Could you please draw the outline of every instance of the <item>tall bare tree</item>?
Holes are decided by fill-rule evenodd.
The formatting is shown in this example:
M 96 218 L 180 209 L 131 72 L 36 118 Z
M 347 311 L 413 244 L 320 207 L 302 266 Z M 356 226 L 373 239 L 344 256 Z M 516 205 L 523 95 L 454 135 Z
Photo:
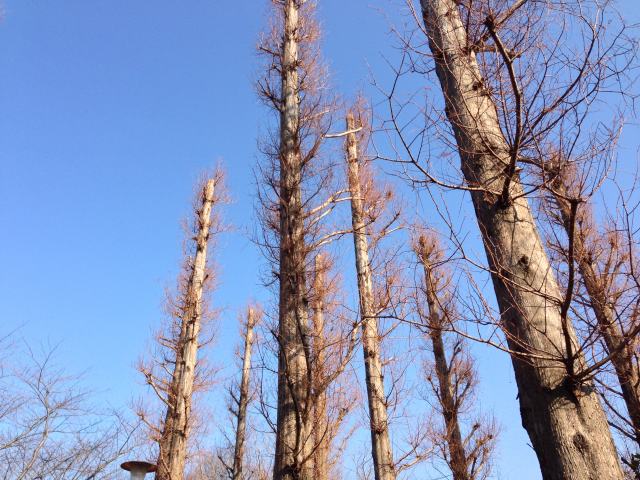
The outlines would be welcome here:
M 313 284 L 312 317 L 313 333 L 312 350 L 313 348 L 314 367 L 312 371 L 312 389 L 317 393 L 314 397 L 314 418 L 312 427 L 314 438 L 313 467 L 313 478 L 320 480 L 327 480 L 329 471 L 329 454 L 331 438 L 329 430 L 329 421 L 327 407 L 327 390 L 322 388 L 326 375 L 326 365 L 327 359 L 325 327 L 325 316 L 327 291 L 326 272 L 326 266 L 321 253 L 315 256 L 315 272 Z
M 279 219 L 280 223 L 279 322 L 278 340 L 280 347 L 278 376 L 278 412 L 274 479 L 304 479 L 311 478 L 309 458 L 311 454 L 308 425 L 303 422 L 302 413 L 308 406 L 299 402 L 308 402 L 309 398 L 306 391 L 309 387 L 309 367 L 305 353 L 308 336 L 308 321 L 305 299 L 306 290 L 304 220 L 301 186 L 303 161 L 299 143 L 300 121 L 299 32 L 301 28 L 299 10 L 302 2 L 295 0 L 285 0 L 282 4 L 284 22 L 280 56 L 281 68 L 280 143 L 280 204 Z
M 423 270 L 424 280 L 422 285 L 418 290 L 426 303 L 426 309 L 422 306 L 423 300 L 417 297 L 416 303 L 419 320 L 431 340 L 433 355 L 433 369 L 436 375 L 435 381 L 429 371 L 427 378 L 437 399 L 438 411 L 444 421 L 444 428 L 435 431 L 434 442 L 450 469 L 454 480 L 478 480 L 488 478 L 491 473 L 491 457 L 496 438 L 496 429 L 491 420 L 477 418 L 465 436 L 462 432 L 462 417 L 472 401 L 477 381 L 472 361 L 460 336 L 456 335 L 453 343 L 448 349 L 445 340 L 445 332 L 451 329 L 456 320 L 455 296 L 453 295 L 450 276 L 444 271 L 446 267 L 443 252 L 435 235 L 422 233 L 413 241 L 413 249 Z
M 445 115 L 451 132 L 442 145 L 451 148 L 454 139 L 464 181 L 446 181 L 434 173 L 432 166 L 421 164 L 415 150 L 425 146 L 425 136 L 409 141 L 392 105 L 392 120 L 403 147 L 428 184 L 468 192 L 473 203 L 500 312 L 499 324 L 506 338 L 515 373 L 523 424 L 529 435 L 545 479 L 620 479 L 622 473 L 604 412 L 589 377 L 584 375 L 586 362 L 568 312 L 572 294 L 559 288 L 527 197 L 541 185 L 530 185 L 524 167 L 555 138 L 565 138 L 570 130 L 571 144 L 575 146 L 592 100 L 620 70 L 612 60 L 620 49 L 604 46 L 604 24 L 598 5 L 584 9 L 578 1 L 574 7 L 570 1 L 555 4 L 518 0 L 512 3 L 483 1 L 421 0 L 419 10 L 409 1 L 431 53 L 428 57 L 421 48 L 406 44 L 408 50 L 427 61 L 410 64 L 410 71 L 426 72 L 432 63 L 444 96 L 444 115 L 429 112 L 422 116 L 436 128 Z M 562 41 L 574 41 L 585 50 L 573 61 L 567 61 L 561 49 Z M 557 21 L 572 25 L 571 30 L 554 29 Z M 594 20 L 586 18 L 593 12 Z
M 312 461 L 314 478 L 321 480 L 340 478 L 339 463 L 342 454 L 353 430 L 345 429 L 345 422 L 357 402 L 357 393 L 353 387 L 352 377 L 345 369 L 350 361 L 356 344 L 355 325 L 344 313 L 343 300 L 339 278 L 335 273 L 333 261 L 327 253 L 317 253 L 314 260 L 314 272 L 311 280 L 310 305 L 312 322 L 311 363 L 313 417 L 311 429 L 313 433 L 313 452 Z
M 313 255 L 333 239 L 345 233 L 334 229 L 327 230 L 327 216 L 342 199 L 342 191 L 332 189 L 331 167 L 321 156 L 324 138 L 330 126 L 330 114 L 335 108 L 326 98 L 325 73 L 321 64 L 317 42 L 319 32 L 313 17 L 314 2 L 303 0 L 273 0 L 273 24 L 270 34 L 261 40 L 259 50 L 266 58 L 266 73 L 257 85 L 259 95 L 278 115 L 277 130 L 264 149 L 268 162 L 258 165 L 262 176 L 259 189 L 263 228 L 261 245 L 273 267 L 274 278 L 278 286 L 278 305 L 277 326 L 273 332 L 278 345 L 278 382 L 277 419 L 275 423 L 276 451 L 274 466 L 274 479 L 307 479 L 313 476 L 313 453 L 315 449 L 313 426 L 315 398 L 321 398 L 313 383 L 313 333 L 309 278 L 313 271 Z M 325 390 L 347 365 L 348 353 L 321 386 Z M 352 335 L 347 331 L 341 340 L 349 346 Z
M 374 300 L 373 282 L 367 235 L 367 215 L 360 177 L 358 142 L 356 134 L 362 126 L 357 124 L 353 114 L 348 114 L 346 122 L 347 135 L 346 150 L 349 189 L 351 196 L 351 212 L 361 319 L 362 325 L 362 340 L 369 411 L 374 472 L 376 480 L 392 480 L 396 478 L 395 466 L 389 433 L 387 408 L 381 357 L 377 317 L 379 313 Z
M 141 362 L 139 369 L 165 407 L 165 415 L 159 426 L 140 409 L 139 414 L 157 434 L 158 454 L 156 478 L 160 480 L 181 480 L 184 476 L 189 437 L 192 432 L 192 398 L 195 390 L 201 388 L 209 379 L 204 378 L 201 362 L 198 357 L 198 350 L 205 341 L 200 335 L 207 316 L 205 293 L 212 284 L 213 276 L 207 262 L 207 257 L 210 239 L 221 229 L 217 214 L 212 215 L 212 211 L 222 198 L 220 194 L 222 175 L 219 171 L 211 178 L 207 179 L 200 191 L 193 224 L 192 251 L 186 258 L 172 317 L 171 325 L 167 333 L 160 333 L 157 340 L 162 351 L 148 362 Z
M 242 357 L 242 370 L 240 383 L 236 392 L 232 387 L 230 390 L 231 402 L 230 409 L 236 424 L 234 443 L 233 464 L 227 467 L 231 480 L 242 480 L 246 477 L 243 473 L 245 445 L 247 424 L 247 410 L 251 397 L 250 387 L 251 371 L 251 362 L 252 348 L 254 340 L 254 329 L 261 316 L 260 312 L 255 306 L 250 306 L 247 310 L 246 317 L 243 323 L 244 327 L 244 347 Z

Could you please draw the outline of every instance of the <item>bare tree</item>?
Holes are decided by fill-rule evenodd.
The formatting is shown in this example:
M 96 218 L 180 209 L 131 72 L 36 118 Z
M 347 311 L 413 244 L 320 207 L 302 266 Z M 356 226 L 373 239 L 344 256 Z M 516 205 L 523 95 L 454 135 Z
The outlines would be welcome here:
M 350 347 L 346 348 L 336 367 L 325 379 L 319 391 L 313 380 L 314 361 L 311 290 L 308 280 L 313 273 L 313 258 L 324 246 L 345 233 L 342 229 L 329 228 L 327 219 L 337 203 L 344 200 L 342 191 L 332 188 L 332 167 L 321 155 L 324 138 L 331 124 L 330 114 L 334 109 L 333 102 L 326 99 L 325 73 L 320 63 L 317 42 L 319 32 L 313 18 L 314 2 L 303 0 L 273 0 L 273 24 L 270 34 L 261 40 L 259 50 L 266 58 L 267 72 L 257 85 L 259 95 L 278 115 L 277 130 L 264 147 L 266 161 L 260 164 L 259 200 L 263 227 L 261 245 L 273 267 L 274 279 L 278 286 L 278 303 L 277 326 L 272 332 L 278 346 L 278 381 L 277 420 L 273 423 L 276 435 L 276 452 L 274 464 L 274 479 L 307 479 L 313 476 L 313 458 L 316 448 L 313 427 L 315 402 L 340 374 L 348 362 Z M 339 340 L 342 345 L 353 345 L 350 327 Z M 268 402 L 262 396 L 261 407 L 266 419 L 269 411 Z
M 363 126 L 357 125 L 353 114 L 348 114 L 346 124 L 347 137 L 346 144 L 346 153 L 348 169 L 348 181 L 351 198 L 351 212 L 361 319 L 362 325 L 362 340 L 369 411 L 374 472 L 376 480 L 392 480 L 396 478 L 395 464 L 389 435 L 388 416 L 381 358 L 377 317 L 380 313 L 374 300 L 373 282 L 367 235 L 367 214 L 372 212 L 366 212 L 365 200 L 362 189 L 359 168 L 358 140 L 356 134 Z
M 222 461 L 220 452 L 202 452 L 201 454 L 191 459 L 185 473 L 184 480 L 229 480 L 229 467 Z
M 355 346 L 355 324 L 345 316 L 339 278 L 331 273 L 334 271 L 332 259 L 326 254 L 320 253 L 315 255 L 313 277 L 311 281 L 310 301 L 312 324 L 312 333 L 311 350 L 313 414 L 312 427 L 313 437 L 313 455 L 312 459 L 314 479 L 327 480 L 341 477 L 338 471 L 339 461 L 353 430 L 344 430 L 344 423 L 357 402 L 357 393 L 353 388 L 352 375 L 344 371 L 351 359 Z
M 251 373 L 251 360 L 252 348 L 254 340 L 254 329 L 256 325 L 260 320 L 261 312 L 259 308 L 254 306 L 247 307 L 246 317 L 243 322 L 244 330 L 244 346 L 243 353 L 241 357 L 242 365 L 240 384 L 236 388 L 230 387 L 229 392 L 231 402 L 229 409 L 235 422 L 235 437 L 233 443 L 233 460 L 232 465 L 228 465 L 222 460 L 226 467 L 230 480 L 241 480 L 247 477 L 243 472 L 245 446 L 247 425 L 247 408 L 251 399 L 250 385 Z
M 149 362 L 141 362 L 139 368 L 145 379 L 162 403 L 166 413 L 159 425 L 141 408 L 138 413 L 151 429 L 159 446 L 156 477 L 161 480 L 181 480 L 184 476 L 189 437 L 193 429 L 192 402 L 194 391 L 203 389 L 209 379 L 202 366 L 202 359 L 198 359 L 198 350 L 206 342 L 200 332 L 208 317 L 205 295 L 214 280 L 207 262 L 207 253 L 212 236 L 219 232 L 221 227 L 217 214 L 212 215 L 212 211 L 222 200 L 220 193 L 222 174 L 218 172 L 206 181 L 200 191 L 193 225 L 192 254 L 187 256 L 179 287 L 179 295 L 174 304 L 169 330 L 158 335 L 157 341 L 161 351 Z
M 620 479 L 622 473 L 603 410 L 589 376 L 584 354 L 569 314 L 573 292 L 560 290 L 528 199 L 542 187 L 530 174 L 553 141 L 563 139 L 563 149 L 576 149 L 593 99 L 619 77 L 625 53 L 617 42 L 622 34 L 614 35 L 612 46 L 606 44 L 604 12 L 598 2 L 561 2 L 553 4 L 523 0 L 508 2 L 436 0 L 421 0 L 419 10 L 409 1 L 424 43 L 404 42 L 410 65 L 399 70 L 426 73 L 434 69 L 443 93 L 445 116 L 428 107 L 421 112 L 428 126 L 408 137 L 408 129 L 400 122 L 393 92 L 388 96 L 393 130 L 398 134 L 405 162 L 416 168 L 424 176 L 414 184 L 466 191 L 472 199 L 501 316 L 495 324 L 503 331 L 515 371 L 523 424 L 537 454 L 544 479 L 595 478 Z M 457 150 L 464 180 L 444 180 L 423 157 L 430 145 L 427 130 L 441 129 L 446 114 L 450 130 L 439 136 L 445 151 Z M 562 42 L 574 42 L 580 50 L 566 56 Z M 463 257 L 473 262 L 464 252 L 462 243 L 457 244 Z M 394 89 L 402 72 L 398 70 Z
M 274 480 L 311 478 L 310 462 L 311 450 L 309 424 L 304 421 L 305 411 L 309 410 L 308 379 L 310 370 L 305 352 L 308 348 L 308 318 L 305 306 L 306 280 L 305 264 L 306 256 L 303 203 L 301 185 L 304 160 L 300 145 L 301 123 L 300 101 L 301 79 L 305 77 L 299 53 L 300 43 L 305 34 L 300 17 L 300 10 L 306 3 L 299 0 L 285 0 L 275 3 L 283 21 L 281 39 L 274 47 L 272 54 L 278 65 L 280 76 L 280 94 L 268 91 L 267 96 L 276 102 L 280 117 L 278 198 L 279 244 L 279 322 L 277 338 L 279 345 L 278 390 L 278 410 Z
M 8 479 L 33 480 L 48 478 L 62 478 L 71 480 L 106 479 L 113 478 L 117 468 L 117 462 L 135 446 L 132 435 L 136 428 L 119 413 L 105 411 L 93 403 L 90 393 L 82 387 L 81 377 L 67 373 L 55 364 L 55 349 L 48 349 L 39 354 L 27 346 L 23 348 L 9 344 L 13 337 L 9 336 L 0 341 L 1 351 L 8 356 L 0 360 L 0 477 Z
M 472 359 L 469 355 L 462 339 L 459 335 L 455 335 L 453 343 L 447 347 L 445 340 L 445 332 L 458 322 L 451 276 L 445 271 L 446 258 L 434 234 L 421 234 L 413 241 L 413 249 L 423 270 L 424 282 L 418 290 L 422 298 L 415 298 L 419 321 L 431 341 L 433 354 L 433 368 L 427 373 L 427 379 L 437 400 L 437 409 L 444 421 L 443 428 L 435 431 L 434 441 L 452 473 L 454 480 L 478 480 L 488 478 L 491 473 L 491 457 L 496 439 L 496 428 L 491 420 L 476 419 L 465 436 L 462 432 L 462 418 L 473 399 L 474 392 L 477 382 Z M 435 369 L 436 379 L 430 374 Z M 422 307 L 425 300 L 427 308 Z
M 607 224 L 597 225 L 590 202 L 595 192 L 589 185 L 590 164 L 556 158 L 547 162 L 545 185 L 547 193 L 546 211 L 548 218 L 564 232 L 565 242 L 558 235 L 550 239 L 550 247 L 565 266 L 565 277 L 570 289 L 574 288 L 569 282 L 575 283 L 574 316 L 586 327 L 585 337 L 596 347 L 601 340 L 605 347 L 599 355 L 591 355 L 589 369 L 597 373 L 603 365 L 610 361 L 613 367 L 621 397 L 628 413 L 621 415 L 607 400 L 609 392 L 618 390 L 606 388 L 603 393 L 612 415 L 611 422 L 618 432 L 640 445 L 640 371 L 637 354 L 637 337 L 640 330 L 637 303 L 639 292 L 634 262 L 636 255 L 633 234 L 624 223 L 613 217 Z
M 325 331 L 326 289 L 326 266 L 323 261 L 322 255 L 318 254 L 315 258 L 315 272 L 313 284 L 312 317 L 313 332 L 312 351 L 315 366 L 312 370 L 312 389 L 316 393 L 314 397 L 314 416 L 312 429 L 314 437 L 313 468 L 313 478 L 320 480 L 327 480 L 329 468 L 329 452 L 330 446 L 329 421 L 327 409 L 327 390 L 322 388 L 326 375 L 326 340 Z

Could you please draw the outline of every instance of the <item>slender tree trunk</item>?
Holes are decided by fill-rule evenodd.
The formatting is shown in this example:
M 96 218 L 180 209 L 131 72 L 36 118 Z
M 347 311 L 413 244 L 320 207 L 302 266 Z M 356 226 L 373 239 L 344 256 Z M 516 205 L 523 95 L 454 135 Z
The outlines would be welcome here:
M 349 114 L 347 118 L 347 131 L 352 132 L 347 135 L 347 152 L 348 178 L 351 200 L 352 224 L 355 250 L 357 277 L 362 325 L 362 339 L 369 410 L 375 480 L 394 480 L 396 476 L 388 428 L 388 417 L 380 353 L 380 345 L 377 320 L 374 304 L 372 276 L 369 256 L 367 235 L 359 170 L 358 144 L 354 131 L 356 127 L 353 115 Z
M 207 252 L 212 208 L 215 197 L 215 179 L 209 179 L 202 192 L 202 204 L 198 213 L 195 257 L 191 265 L 181 310 L 181 330 L 176 351 L 176 361 L 169 391 L 167 412 L 163 430 L 159 445 L 159 454 L 156 478 L 160 480 L 179 480 L 183 479 L 190 423 L 191 403 L 199 343 L 198 339 L 202 318 L 202 300 L 204 284 L 207 278 Z
M 429 334 L 432 343 L 435 367 L 439 388 L 438 394 L 445 423 L 447 444 L 449 452 L 449 459 L 448 463 L 453 475 L 453 480 L 471 480 L 467 466 L 468 464 L 458 418 L 458 407 L 454 400 L 451 373 L 446 354 L 443 338 L 442 327 L 444 320 L 444 313 L 441 308 L 435 289 L 435 281 L 429 260 L 421 257 L 420 259 L 424 269 L 426 298 L 429 310 Z
M 232 480 L 241 480 L 243 471 L 244 445 L 245 443 L 246 431 L 247 408 L 249 401 L 249 388 L 251 369 L 251 356 L 253 340 L 253 330 L 257 320 L 255 310 L 249 306 L 246 323 L 245 340 L 242 373 L 238 402 L 237 421 L 233 465 Z
M 620 480 L 623 476 L 605 416 L 596 393 L 590 384 L 574 386 L 563 363 L 550 358 L 562 356 L 579 366 L 582 360 L 566 350 L 576 347 L 576 338 L 571 326 L 562 318 L 559 305 L 549 299 L 562 298 L 517 174 L 511 184 L 511 202 L 501 202 L 500 197 L 510 156 L 509 148 L 501 131 L 495 107 L 489 94 L 481 87 L 483 83 L 474 52 L 469 49 L 466 34 L 456 2 L 452 0 L 421 0 L 424 21 L 446 104 L 446 113 L 454 131 L 461 159 L 461 167 L 468 185 L 485 189 L 471 194 L 482 235 L 504 327 L 511 350 L 538 354 L 525 360 L 519 356 L 512 356 L 518 390 L 523 425 L 528 432 L 545 480 Z
M 325 274 L 325 267 L 322 255 L 318 254 L 315 258 L 315 275 L 313 289 L 313 351 L 314 364 L 312 375 L 314 386 L 313 390 L 314 404 L 313 441 L 314 450 L 313 455 L 313 480 L 328 480 L 328 461 L 330 436 L 328 431 L 329 427 L 327 405 L 327 392 L 323 385 L 326 375 L 326 365 L 325 318 L 324 320 L 326 287 Z
M 297 29 L 301 28 L 298 0 L 286 0 L 283 4 L 284 29 L 281 59 L 281 94 L 282 104 L 280 116 L 280 166 L 279 217 L 280 222 L 279 289 L 279 355 L 276 451 L 274 466 L 274 480 L 304 480 L 311 477 L 310 455 L 308 403 L 309 387 L 307 356 L 307 338 L 308 322 L 306 304 L 305 260 L 306 256 L 303 211 L 301 196 L 301 177 L 300 124 Z
M 629 345 L 616 321 L 614 312 L 607 297 L 605 280 L 596 271 L 590 260 L 585 246 L 591 240 L 586 236 L 590 233 L 584 230 L 576 231 L 572 227 L 575 219 L 569 199 L 567 186 L 561 178 L 557 177 L 553 183 L 553 194 L 561 216 L 564 227 L 568 235 L 573 235 L 574 256 L 583 279 L 600 331 L 608 352 L 612 353 L 611 361 L 619 381 L 623 396 L 635 434 L 636 443 L 640 444 L 640 370 Z

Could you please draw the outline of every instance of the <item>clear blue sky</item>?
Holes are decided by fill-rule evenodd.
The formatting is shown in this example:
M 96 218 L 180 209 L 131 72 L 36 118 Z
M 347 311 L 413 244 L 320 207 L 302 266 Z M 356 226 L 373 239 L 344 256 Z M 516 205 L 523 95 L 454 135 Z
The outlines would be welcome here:
M 266 20 L 266 1 L 193 0 L 188 2 L 111 0 L 4 0 L 0 32 L 0 275 L 1 331 L 23 325 L 22 335 L 32 343 L 59 343 L 59 360 L 73 370 L 88 370 L 87 380 L 106 404 L 123 405 L 141 388 L 133 365 L 161 317 L 164 287 L 172 287 L 180 260 L 183 235 L 179 222 L 188 215 L 194 182 L 200 173 L 223 160 L 230 193 L 235 201 L 225 214 L 239 229 L 225 237 L 218 248 L 222 284 L 217 294 L 217 304 L 225 308 L 215 357 L 230 358 L 236 335 L 236 313 L 249 298 L 264 298 L 258 275 L 263 261 L 242 231 L 252 227 L 254 185 L 251 170 L 257 158 L 256 140 L 266 118 L 251 86 L 259 67 L 254 47 Z M 400 21 L 399 1 L 323 0 L 319 13 L 324 32 L 324 52 L 336 86 L 347 97 L 368 85 L 369 68 L 379 77 L 386 72 L 380 53 L 393 57 L 388 32 L 390 23 Z M 507 357 L 484 349 L 481 354 L 482 400 L 485 411 L 494 408 L 503 428 L 497 464 L 502 477 L 533 480 L 541 477 L 519 421 L 514 382 Z M 637 11 L 636 0 L 626 0 L 621 5 Z

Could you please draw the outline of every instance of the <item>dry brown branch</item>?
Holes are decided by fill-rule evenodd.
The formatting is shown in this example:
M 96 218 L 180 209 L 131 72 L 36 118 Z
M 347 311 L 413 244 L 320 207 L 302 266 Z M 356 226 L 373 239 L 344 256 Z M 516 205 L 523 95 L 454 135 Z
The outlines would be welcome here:
M 170 303 L 170 323 L 156 338 L 158 350 L 150 359 L 139 363 L 139 370 L 164 407 L 164 418 L 150 414 L 142 405 L 137 411 L 139 418 L 148 426 L 150 435 L 158 444 L 157 478 L 161 480 L 180 480 L 184 477 L 190 437 L 195 428 L 195 418 L 192 405 L 194 393 L 206 390 L 213 380 L 212 373 L 205 368 L 199 350 L 211 340 L 200 331 L 210 323 L 212 315 L 207 308 L 207 296 L 214 282 L 213 272 L 209 266 L 207 255 L 212 238 L 222 230 L 217 209 L 224 198 L 222 194 L 222 173 L 218 171 L 204 182 L 198 194 L 188 251 L 179 283 L 177 298 Z

